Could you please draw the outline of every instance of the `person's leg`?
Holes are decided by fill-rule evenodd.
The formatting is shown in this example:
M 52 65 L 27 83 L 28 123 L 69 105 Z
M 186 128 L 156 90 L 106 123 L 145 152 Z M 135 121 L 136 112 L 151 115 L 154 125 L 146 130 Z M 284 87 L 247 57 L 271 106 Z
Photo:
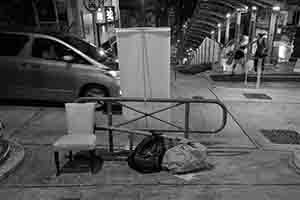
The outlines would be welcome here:
M 264 72 L 264 67 L 265 57 L 263 57 L 262 60 L 262 72 Z
M 241 59 L 241 63 L 240 63 L 242 71 L 242 74 L 245 74 L 246 69 L 245 68 L 246 58 L 244 57 L 242 58 Z
M 258 58 L 256 56 L 254 59 L 254 71 L 257 72 Z
M 235 67 L 236 69 L 237 62 L 238 61 L 234 60 L 234 63 L 232 67 L 232 71 L 231 75 L 234 75 Z

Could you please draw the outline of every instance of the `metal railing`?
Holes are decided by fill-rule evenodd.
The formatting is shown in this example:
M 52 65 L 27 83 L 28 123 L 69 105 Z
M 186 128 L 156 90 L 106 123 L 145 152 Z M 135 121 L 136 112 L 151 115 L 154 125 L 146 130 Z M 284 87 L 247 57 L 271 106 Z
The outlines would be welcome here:
M 109 143 L 109 149 L 112 153 L 114 148 L 113 139 L 113 131 L 124 132 L 132 134 L 149 135 L 152 133 L 161 133 L 166 132 L 180 133 L 184 132 L 184 137 L 189 138 L 189 133 L 215 134 L 221 131 L 225 127 L 227 120 L 227 110 L 224 104 L 218 100 L 212 99 L 203 99 L 175 98 L 150 98 L 146 99 L 142 98 L 133 98 L 129 97 L 113 98 L 103 97 L 105 98 L 87 97 L 83 97 L 76 100 L 75 102 L 79 103 L 86 102 L 98 102 L 107 106 L 107 126 L 103 126 L 95 125 L 95 130 L 104 130 L 108 131 Z M 214 104 L 222 108 L 222 123 L 220 127 L 216 129 L 212 130 L 190 130 L 190 111 L 191 105 L 189 104 Z M 176 128 L 177 129 L 165 129 L 145 128 L 133 129 L 119 128 L 126 125 L 147 117 L 154 119 Z M 178 125 L 155 116 L 154 115 L 174 108 L 179 106 L 184 104 L 184 127 L 178 126 Z M 129 120 L 117 124 L 113 124 L 113 113 L 112 106 L 116 104 L 133 111 L 143 115 Z M 128 102 L 132 103 L 134 102 L 157 103 L 167 103 L 169 106 L 150 112 L 145 112 L 124 103 Z M 130 150 L 133 146 L 133 140 L 130 136 Z

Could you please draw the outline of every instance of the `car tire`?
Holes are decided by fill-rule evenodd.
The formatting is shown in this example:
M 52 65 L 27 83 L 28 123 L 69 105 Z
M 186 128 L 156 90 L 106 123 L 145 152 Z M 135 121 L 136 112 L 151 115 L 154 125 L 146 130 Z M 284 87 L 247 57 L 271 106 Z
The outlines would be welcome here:
M 108 93 L 105 87 L 97 85 L 93 85 L 86 87 L 83 91 L 81 97 L 107 97 L 108 95 Z M 104 102 L 97 102 L 96 109 L 97 111 L 102 110 L 104 106 Z

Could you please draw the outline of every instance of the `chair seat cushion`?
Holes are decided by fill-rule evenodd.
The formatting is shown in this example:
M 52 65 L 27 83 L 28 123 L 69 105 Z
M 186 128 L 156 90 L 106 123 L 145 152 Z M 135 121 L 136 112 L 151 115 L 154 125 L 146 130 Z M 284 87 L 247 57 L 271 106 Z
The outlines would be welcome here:
M 58 139 L 53 145 L 55 149 L 66 149 L 79 150 L 94 149 L 96 145 L 96 136 L 92 134 L 86 135 L 88 134 L 67 134 Z

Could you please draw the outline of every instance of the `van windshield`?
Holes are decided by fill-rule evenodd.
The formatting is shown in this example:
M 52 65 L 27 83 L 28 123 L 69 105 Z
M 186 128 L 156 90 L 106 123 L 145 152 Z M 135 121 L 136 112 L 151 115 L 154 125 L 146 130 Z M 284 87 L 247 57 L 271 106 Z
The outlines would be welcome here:
M 99 52 L 99 50 L 94 46 L 85 41 L 73 36 L 64 36 L 59 38 L 63 40 L 63 41 L 73 46 L 79 50 L 93 59 L 99 62 L 102 62 L 106 59 L 104 58 L 103 58 Z

